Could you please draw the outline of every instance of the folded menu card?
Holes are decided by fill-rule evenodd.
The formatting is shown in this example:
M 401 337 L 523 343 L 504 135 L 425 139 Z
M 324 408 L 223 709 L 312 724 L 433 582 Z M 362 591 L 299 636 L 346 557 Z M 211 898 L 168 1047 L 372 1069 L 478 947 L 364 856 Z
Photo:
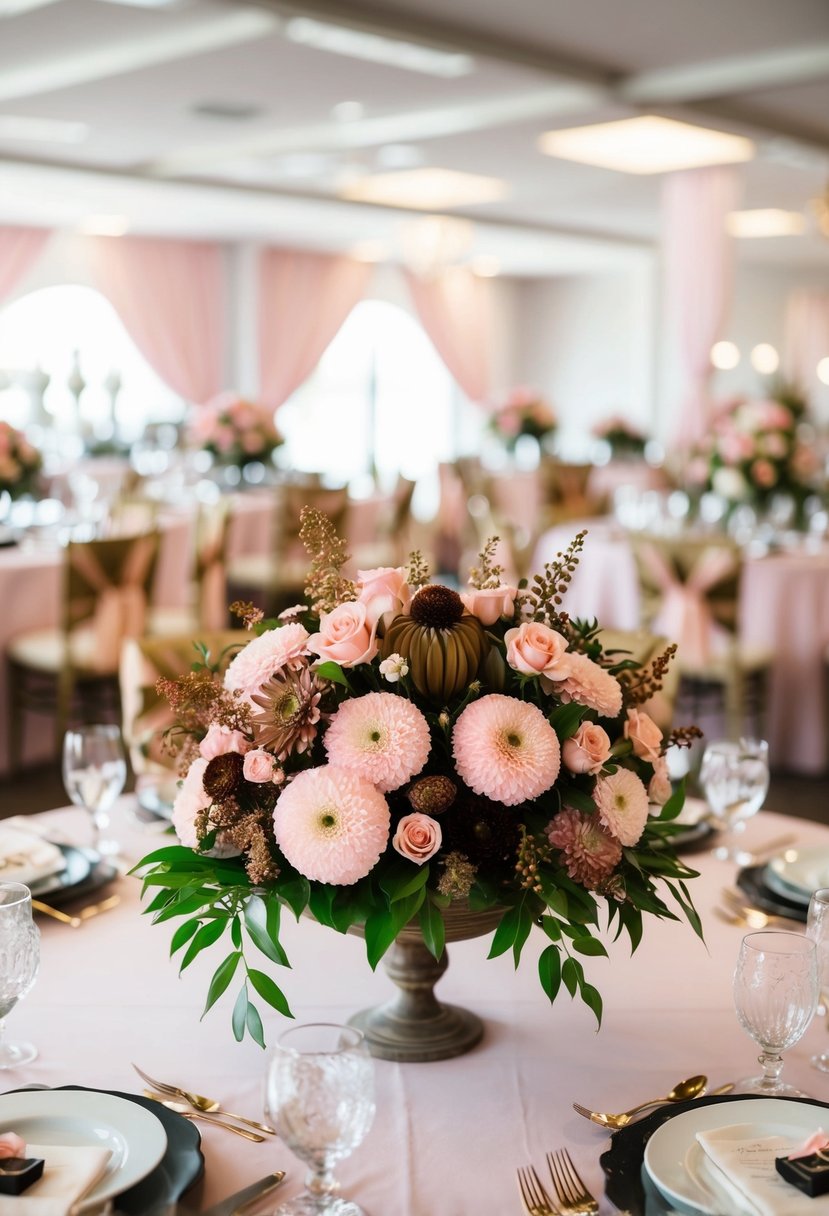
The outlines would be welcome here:
M 775 1159 L 793 1152 L 800 1145 L 797 1139 L 779 1135 L 752 1135 L 752 1125 L 745 1124 L 697 1132 L 696 1138 L 703 1150 L 713 1180 L 732 1200 L 735 1213 L 746 1213 L 750 1216 L 829 1216 L 829 1195 L 812 1199 L 781 1178 L 776 1172 Z
M 26 1155 L 31 1158 L 44 1158 L 45 1164 L 42 1177 L 19 1196 L 0 1195 L 0 1216 L 72 1216 L 83 1209 L 82 1200 L 105 1173 L 111 1154 L 110 1149 L 82 1146 L 39 1145 L 28 1143 Z
M 27 885 L 63 869 L 66 863 L 63 853 L 56 845 L 34 833 L 3 823 L 0 827 L 0 882 L 19 882 Z

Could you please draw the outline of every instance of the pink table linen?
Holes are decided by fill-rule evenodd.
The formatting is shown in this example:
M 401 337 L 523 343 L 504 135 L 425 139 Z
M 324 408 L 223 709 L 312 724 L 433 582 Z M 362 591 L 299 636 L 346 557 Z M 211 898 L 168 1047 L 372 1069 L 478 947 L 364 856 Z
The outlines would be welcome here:
M 685 924 L 648 920 L 642 946 L 632 959 L 625 941 L 608 944 L 610 959 L 584 960 L 589 977 L 603 992 L 606 1013 L 600 1034 L 589 1011 L 563 994 L 551 1009 L 539 986 L 534 963 L 547 939 L 533 932 L 517 974 L 509 955 L 486 961 L 489 938 L 455 944 L 438 995 L 473 1009 L 485 1019 L 487 1034 L 478 1048 L 455 1060 L 417 1066 L 376 1061 L 377 1117 L 365 1143 L 336 1169 L 345 1190 L 375 1216 L 506 1216 L 520 1211 L 514 1168 L 532 1161 L 541 1168 L 546 1150 L 566 1144 L 593 1193 L 604 1195 L 599 1155 L 609 1144 L 606 1133 L 572 1112 L 573 1100 L 612 1111 L 666 1091 L 680 1078 L 704 1072 L 713 1087 L 756 1071 L 757 1046 L 740 1030 L 733 1010 L 730 983 L 742 932 L 710 915 L 722 886 L 733 881 L 734 867 L 703 853 L 693 860 L 703 873 L 692 889 L 707 932 L 704 946 Z M 142 1084 L 129 1066 L 132 1060 L 154 1075 L 220 1097 L 229 1109 L 261 1118 L 266 1057 L 251 1041 L 235 1044 L 229 1023 L 237 982 L 203 1021 L 199 1021 L 209 978 L 223 954 L 219 950 L 195 962 L 180 980 L 168 954 L 171 929 L 139 915 L 139 883 L 127 877 L 118 883 L 122 905 L 75 931 L 41 919 L 42 965 L 29 997 L 11 1014 L 9 1032 L 33 1039 L 41 1051 L 36 1062 L 4 1076 L 8 1086 L 78 1084 L 140 1093 Z M 371 974 L 361 941 L 285 915 L 285 944 L 294 968 L 278 974 L 298 1021 L 345 1020 L 358 1009 L 389 997 L 393 987 L 381 968 Z M 246 1144 L 218 1129 L 203 1128 L 206 1176 L 202 1194 L 190 1201 L 197 1212 L 273 1169 L 288 1169 L 285 1197 L 298 1193 L 305 1170 L 282 1143 Z M 809 1054 L 826 1046 L 825 1025 L 818 1019 L 801 1042 L 786 1054 L 786 1078 L 821 1100 L 829 1100 L 829 1078 L 809 1068 Z M 762 812 L 745 831 L 746 847 L 759 847 L 784 832 L 795 832 L 800 843 L 829 845 L 829 828 Z M 128 814 L 126 797 L 114 814 L 116 833 L 131 861 L 167 842 L 164 836 L 138 827 Z M 38 818 L 66 837 L 83 843 L 89 837 L 82 813 L 70 809 Z M 270 1044 L 289 1022 L 265 1011 L 265 1035 Z M 615 1210 L 602 1198 L 602 1216 Z M 273 971 L 260 957 L 254 965 Z

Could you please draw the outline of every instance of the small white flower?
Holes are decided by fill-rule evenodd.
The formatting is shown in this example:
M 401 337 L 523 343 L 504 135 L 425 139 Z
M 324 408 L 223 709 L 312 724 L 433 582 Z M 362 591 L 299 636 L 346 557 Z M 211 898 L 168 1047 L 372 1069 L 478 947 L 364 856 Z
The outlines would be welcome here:
M 395 683 L 402 677 L 407 675 L 409 671 L 408 663 L 405 657 L 397 653 L 393 653 L 380 663 L 379 668 L 380 672 L 389 683 Z

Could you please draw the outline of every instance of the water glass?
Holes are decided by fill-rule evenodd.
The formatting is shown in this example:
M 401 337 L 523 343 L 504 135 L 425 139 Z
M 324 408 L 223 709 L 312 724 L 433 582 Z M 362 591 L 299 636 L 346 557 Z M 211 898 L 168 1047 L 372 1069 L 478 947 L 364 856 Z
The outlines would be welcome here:
M 762 1075 L 739 1081 L 735 1087 L 735 1092 L 760 1094 L 777 1097 L 799 1097 L 808 1096 L 780 1080 L 783 1063 L 782 1053 L 800 1040 L 814 1016 L 819 994 L 817 953 L 814 941 L 808 937 L 791 932 L 763 931 L 749 934 L 743 938 L 734 975 L 733 989 L 736 1012 L 740 1025 L 763 1050 L 758 1059 L 763 1071 Z
M 736 859 L 739 851 L 735 847 L 732 836 L 744 830 L 747 819 L 757 813 L 765 800 L 769 784 L 768 746 L 767 741 L 742 738 L 738 743 L 722 741 L 711 743 L 704 751 L 699 778 L 712 816 L 723 833 L 720 844 L 712 852 L 721 859 Z
M 28 887 L 21 883 L 0 883 L 0 1069 L 14 1068 L 37 1058 L 37 1049 L 32 1043 L 7 1041 L 4 1036 L 5 1018 L 20 998 L 30 990 L 37 975 L 39 964 L 39 932 L 32 919 L 31 895 Z
M 100 855 L 113 855 L 119 852 L 119 843 L 106 837 L 110 823 L 109 812 L 125 785 L 127 772 L 125 755 L 119 727 L 115 725 L 101 724 L 80 727 L 66 732 L 63 750 L 63 779 L 66 790 L 72 802 L 90 812 L 93 826 L 93 846 Z
M 340 1198 L 332 1167 L 361 1143 L 372 1124 L 375 1111 L 373 1065 L 361 1032 L 349 1026 L 321 1023 L 294 1027 L 282 1033 L 269 1063 L 266 1086 L 266 1109 L 282 1140 L 309 1168 L 303 1194 L 279 1207 L 274 1216 L 364 1216 L 363 1210 L 354 1202 Z
M 816 943 L 820 993 L 823 1006 L 829 1006 L 829 888 L 821 888 L 813 892 L 810 902 L 807 921 L 807 936 Z M 823 1052 L 812 1057 L 812 1065 L 820 1071 L 829 1073 L 829 1053 Z

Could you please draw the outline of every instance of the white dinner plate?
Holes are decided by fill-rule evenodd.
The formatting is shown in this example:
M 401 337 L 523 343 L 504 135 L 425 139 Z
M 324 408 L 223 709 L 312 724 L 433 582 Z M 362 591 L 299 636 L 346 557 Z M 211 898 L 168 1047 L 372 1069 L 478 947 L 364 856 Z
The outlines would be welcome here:
M 742 1125 L 740 1138 L 744 1138 L 747 1124 L 755 1136 L 780 1135 L 790 1137 L 796 1142 L 806 1140 L 827 1117 L 826 1105 L 765 1098 L 746 1098 L 745 1100 L 711 1104 L 683 1112 L 668 1120 L 650 1137 L 645 1150 L 644 1163 L 648 1174 L 663 1195 L 683 1213 L 693 1216 L 722 1216 L 722 1200 L 718 1198 L 705 1165 L 705 1155 L 695 1138 L 698 1131 Z
M 778 894 L 800 903 L 807 905 L 814 891 L 823 887 L 829 887 L 829 848 L 817 846 L 788 850 L 780 856 L 771 860 L 767 865 L 765 874 L 767 886 Z
M 111 1155 L 105 1174 L 85 1199 L 103 1200 L 113 1198 L 143 1179 L 161 1160 L 167 1149 L 167 1135 L 161 1123 L 148 1109 L 109 1094 L 89 1091 L 31 1090 L 0 1095 L 0 1131 L 14 1131 L 29 1142 L 41 1145 L 91 1146 L 110 1149 Z

